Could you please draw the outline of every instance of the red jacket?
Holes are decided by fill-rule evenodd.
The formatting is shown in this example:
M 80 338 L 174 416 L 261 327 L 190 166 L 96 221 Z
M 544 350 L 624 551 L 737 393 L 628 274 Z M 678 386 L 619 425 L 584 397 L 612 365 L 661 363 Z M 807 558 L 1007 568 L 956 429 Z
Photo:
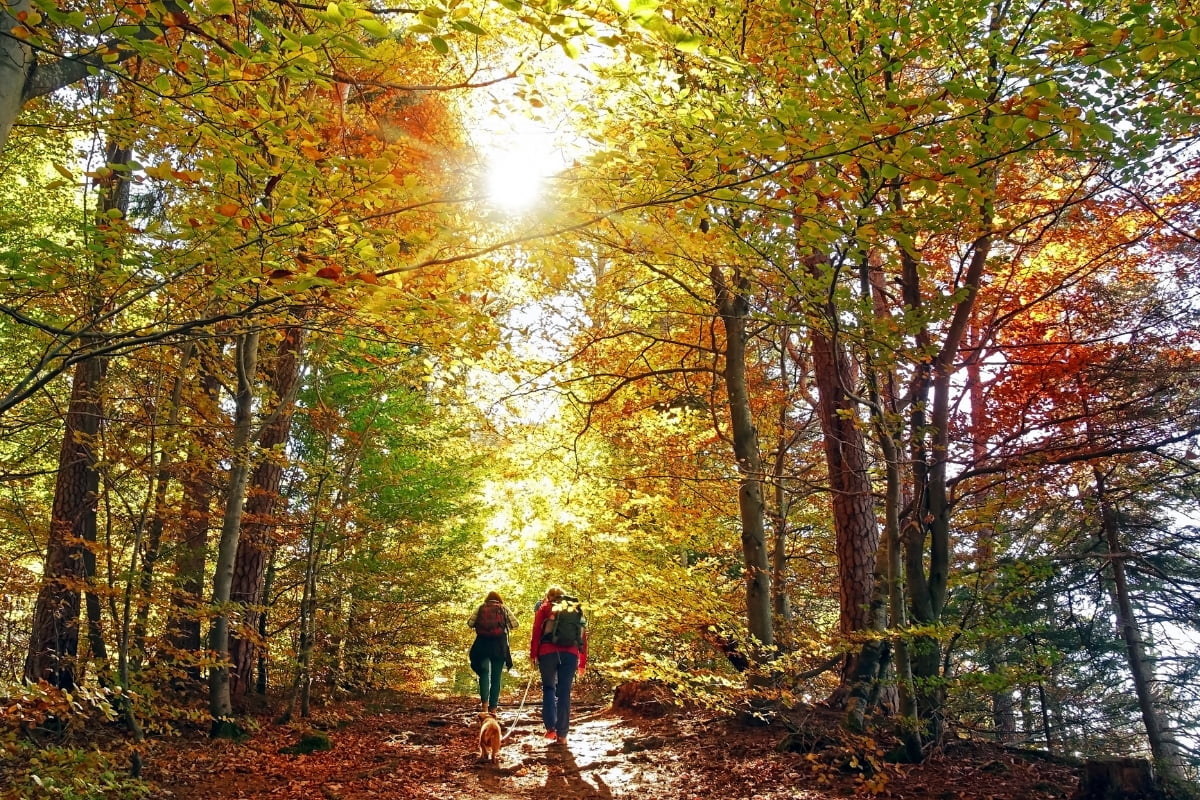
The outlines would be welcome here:
M 586 668 L 588 635 L 586 627 L 584 629 L 584 646 L 580 648 L 574 645 L 568 646 L 563 646 L 548 642 L 542 641 L 542 635 L 545 629 L 545 624 L 550 617 L 552 604 L 546 602 L 542 599 L 537 606 L 532 626 L 532 633 L 530 649 L 531 661 L 536 662 L 540 655 L 558 652 L 568 652 L 576 654 L 579 659 L 578 670 L 582 671 Z

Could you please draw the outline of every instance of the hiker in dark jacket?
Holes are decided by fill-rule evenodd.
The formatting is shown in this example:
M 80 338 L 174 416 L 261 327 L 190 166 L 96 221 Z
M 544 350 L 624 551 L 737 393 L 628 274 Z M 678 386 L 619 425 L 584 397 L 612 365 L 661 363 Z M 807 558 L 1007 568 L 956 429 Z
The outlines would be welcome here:
M 479 684 L 480 710 L 495 713 L 497 709 L 504 669 L 513 667 L 508 638 L 508 631 L 519 627 L 516 618 L 504 603 L 497 592 L 493 591 L 488 593 L 484 603 L 475 609 L 468 620 L 467 625 L 477 632 L 469 654 L 470 666 L 478 676 Z

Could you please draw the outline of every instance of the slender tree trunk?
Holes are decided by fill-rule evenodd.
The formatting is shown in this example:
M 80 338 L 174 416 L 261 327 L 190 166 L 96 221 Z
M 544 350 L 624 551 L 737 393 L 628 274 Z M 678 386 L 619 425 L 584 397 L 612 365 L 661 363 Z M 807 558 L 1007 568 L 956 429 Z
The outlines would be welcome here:
M 258 441 L 262 459 L 256 467 L 247 492 L 244 516 L 234 569 L 231 600 L 241 606 L 241 625 L 230 631 L 230 649 L 233 665 L 231 676 L 231 694 L 236 699 L 243 700 L 252 687 L 251 678 L 256 658 L 258 619 L 262 612 L 263 588 L 267 558 L 270 551 L 284 462 L 284 447 L 290 433 L 296 393 L 298 389 L 305 331 L 299 324 L 286 329 L 270 367 L 270 387 L 276 406 Z
M 161 439 L 154 488 L 153 509 L 140 565 L 139 592 L 138 605 L 133 626 L 131 663 L 134 668 L 139 667 L 146 650 L 154 574 L 160 552 L 167 514 L 167 493 L 172 473 L 172 454 L 175 448 L 175 435 L 179 422 L 185 378 L 195 347 L 194 343 L 189 342 L 184 346 L 173 383 L 166 425 L 167 435 Z
M 253 417 L 254 383 L 256 368 L 259 333 L 255 331 L 242 334 L 238 337 L 235 356 L 237 377 L 234 426 L 231 447 L 232 465 L 228 475 L 223 518 L 214 574 L 212 601 L 216 613 L 210 633 L 210 648 L 217 663 L 209 669 L 210 710 L 214 736 L 236 735 L 236 728 L 229 722 L 233 712 L 230 689 L 229 630 L 230 597 L 249 467 Z
M 789 435 L 788 407 L 786 403 L 780 406 L 777 420 L 778 442 L 772 467 L 772 481 L 774 497 L 774 511 L 772 515 L 774 527 L 771 553 L 772 591 L 772 610 L 779 623 L 791 620 L 792 611 L 786 584 L 788 561 L 789 517 L 791 506 L 791 496 L 785 484 L 785 470 L 789 453 L 796 437 Z M 780 384 L 789 389 L 789 363 L 791 359 L 789 349 L 790 327 L 780 326 Z
M 741 477 L 738 497 L 741 522 L 743 555 L 746 577 L 747 610 L 750 633 L 760 644 L 768 647 L 774 644 L 770 580 L 771 575 L 766 543 L 762 464 L 759 449 L 758 434 L 753 421 L 746 377 L 746 346 L 748 337 L 746 323 L 749 310 L 745 281 L 735 278 L 736 287 L 728 285 L 720 267 L 713 265 L 710 271 L 717 309 L 724 324 L 726 345 L 724 375 L 732 426 L 734 452 Z
M 1108 551 L 1117 615 L 1117 623 L 1125 643 L 1127 660 L 1148 742 L 1157 768 L 1165 775 L 1176 781 L 1183 781 L 1183 763 L 1178 745 L 1170 735 L 1154 698 L 1152 688 L 1154 680 L 1153 662 L 1147 654 L 1130 597 L 1125 564 L 1128 556 L 1120 541 L 1120 528 L 1115 507 L 1108 495 L 1105 474 L 1098 468 L 1094 468 L 1095 490 L 1104 540 Z
M 276 559 L 278 552 L 278 546 L 273 546 L 270 551 L 262 593 L 264 607 L 258 617 L 258 641 L 264 643 L 268 640 L 269 608 L 271 594 L 273 590 L 276 572 Z M 265 696 L 268 690 L 269 666 L 268 651 L 265 646 L 256 648 L 257 652 L 256 681 L 255 690 L 258 695 Z

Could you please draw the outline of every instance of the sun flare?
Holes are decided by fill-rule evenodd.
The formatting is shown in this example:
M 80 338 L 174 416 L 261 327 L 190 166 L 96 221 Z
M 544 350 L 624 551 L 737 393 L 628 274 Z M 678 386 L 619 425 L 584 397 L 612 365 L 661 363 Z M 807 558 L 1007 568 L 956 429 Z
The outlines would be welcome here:
M 486 191 L 489 203 L 498 209 L 511 212 L 526 211 L 535 205 L 543 196 L 546 180 L 550 173 L 550 153 L 524 138 L 506 141 L 498 141 L 487 157 Z

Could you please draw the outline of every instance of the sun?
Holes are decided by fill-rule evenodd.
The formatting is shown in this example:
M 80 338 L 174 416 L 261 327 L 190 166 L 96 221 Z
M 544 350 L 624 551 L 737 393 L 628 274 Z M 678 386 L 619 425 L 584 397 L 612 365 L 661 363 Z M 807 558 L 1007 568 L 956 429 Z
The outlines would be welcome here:
M 485 156 L 486 170 L 486 192 L 489 204 L 496 209 L 512 213 L 518 213 L 530 210 L 543 198 L 547 180 L 555 169 L 553 152 L 547 140 L 540 147 L 539 142 L 543 137 L 527 135 L 500 138 L 492 144 Z

